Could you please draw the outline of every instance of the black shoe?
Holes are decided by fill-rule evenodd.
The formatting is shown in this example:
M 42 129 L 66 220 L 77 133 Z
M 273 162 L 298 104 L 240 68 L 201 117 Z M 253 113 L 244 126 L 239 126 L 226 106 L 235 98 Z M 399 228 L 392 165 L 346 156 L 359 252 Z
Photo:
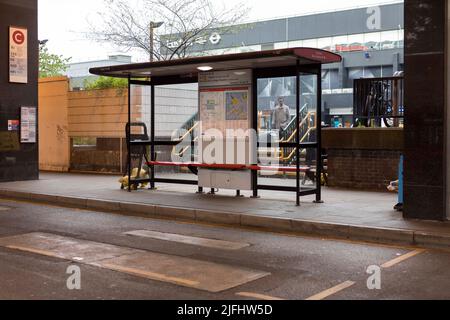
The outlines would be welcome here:
M 403 211 L 403 205 L 402 203 L 398 203 L 398 204 L 394 206 L 394 210 L 401 212 Z

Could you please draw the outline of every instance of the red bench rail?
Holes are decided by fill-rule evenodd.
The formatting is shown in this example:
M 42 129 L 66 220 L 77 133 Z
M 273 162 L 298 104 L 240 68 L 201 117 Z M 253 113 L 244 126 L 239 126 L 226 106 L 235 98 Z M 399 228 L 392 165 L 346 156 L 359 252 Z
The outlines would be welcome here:
M 180 167 L 190 167 L 210 169 L 238 170 L 243 170 L 266 171 L 291 172 L 297 172 L 297 168 L 295 167 L 266 166 L 252 165 L 247 166 L 247 165 L 222 164 L 210 164 L 192 163 L 170 162 L 157 161 L 147 162 L 147 165 L 152 166 Z M 311 167 L 307 166 L 300 166 L 300 172 L 307 172 L 311 171 Z

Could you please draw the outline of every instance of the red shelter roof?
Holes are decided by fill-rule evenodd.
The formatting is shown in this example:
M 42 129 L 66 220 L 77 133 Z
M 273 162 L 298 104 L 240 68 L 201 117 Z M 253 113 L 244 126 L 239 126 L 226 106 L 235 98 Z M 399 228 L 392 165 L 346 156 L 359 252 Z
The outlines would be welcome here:
M 197 74 L 202 67 L 207 67 L 214 71 L 220 71 L 242 69 L 254 69 L 271 68 L 295 66 L 298 62 L 302 65 L 317 65 L 342 62 L 341 56 L 331 52 L 323 50 L 310 48 L 290 48 L 286 49 L 221 55 L 215 56 L 194 57 L 174 60 L 131 64 L 105 67 L 93 68 L 90 69 L 90 73 L 97 75 L 124 78 L 135 78 L 162 77 Z

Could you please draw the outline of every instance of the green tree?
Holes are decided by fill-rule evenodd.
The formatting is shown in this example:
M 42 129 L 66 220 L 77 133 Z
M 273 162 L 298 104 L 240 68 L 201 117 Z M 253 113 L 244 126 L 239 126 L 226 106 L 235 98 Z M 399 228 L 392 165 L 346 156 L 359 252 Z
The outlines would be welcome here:
M 119 88 L 117 89 L 123 88 L 127 88 L 128 84 L 128 79 L 114 78 L 102 76 L 94 80 L 85 80 L 84 85 L 85 89 L 88 90 L 98 90 L 102 89 Z
M 60 76 L 68 69 L 68 64 L 72 58 L 64 58 L 63 56 L 50 53 L 46 45 L 47 44 L 41 44 L 39 50 L 39 76 L 40 78 Z

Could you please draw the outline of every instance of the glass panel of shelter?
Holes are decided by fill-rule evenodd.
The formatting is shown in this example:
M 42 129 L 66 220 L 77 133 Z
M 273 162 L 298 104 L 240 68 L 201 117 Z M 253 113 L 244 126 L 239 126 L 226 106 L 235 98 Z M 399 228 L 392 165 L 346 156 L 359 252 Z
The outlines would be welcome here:
M 179 163 L 177 162 L 192 163 L 197 162 L 198 156 L 198 143 L 199 131 L 198 127 L 199 121 L 199 94 L 198 83 L 186 83 L 188 84 L 165 85 L 155 86 L 155 141 L 163 142 L 174 141 L 183 141 L 176 145 L 160 145 L 155 147 L 157 161 Z M 174 166 L 159 166 L 155 168 L 155 179 L 170 179 L 190 181 L 196 179 L 188 169 L 184 167 Z
M 316 184 L 317 145 L 318 105 L 318 76 L 314 74 L 301 73 L 300 78 L 300 116 L 297 122 L 296 98 L 297 88 L 295 76 L 283 77 L 257 78 L 257 111 L 259 144 L 258 153 L 258 164 L 264 167 L 280 167 L 280 170 L 262 170 L 259 174 L 259 185 L 272 186 L 296 187 L 296 176 L 295 169 L 297 162 L 296 148 L 285 144 L 300 143 L 308 146 L 300 149 L 301 184 L 303 189 L 307 188 L 314 189 Z M 297 134 L 297 124 L 299 129 Z M 281 170 L 288 168 L 291 170 Z
M 131 123 L 129 132 L 128 130 L 128 126 L 125 127 L 124 133 L 125 139 L 121 150 L 128 150 L 128 147 L 131 147 L 131 164 L 129 165 L 129 159 L 126 152 L 122 152 L 122 170 L 125 176 L 127 174 L 130 166 L 132 174 L 133 179 L 137 178 L 138 172 L 138 168 L 140 168 L 142 172 L 141 178 L 148 178 L 147 161 L 151 160 L 150 146 L 132 146 L 127 146 L 128 137 L 129 133 L 132 141 L 149 141 L 151 137 L 151 87 L 147 85 L 130 84 L 130 108 L 129 119 L 124 119 L 124 123 Z

